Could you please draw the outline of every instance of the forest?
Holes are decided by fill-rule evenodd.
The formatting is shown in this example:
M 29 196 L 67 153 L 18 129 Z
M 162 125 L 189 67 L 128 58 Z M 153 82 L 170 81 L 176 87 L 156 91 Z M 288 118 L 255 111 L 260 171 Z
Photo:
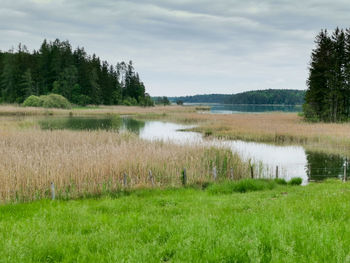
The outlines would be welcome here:
M 305 91 L 299 90 L 268 89 L 266 90 L 262 90 L 250 91 L 234 94 L 216 94 L 200 95 L 181 97 L 173 97 L 168 99 L 174 102 L 180 100 L 186 103 L 213 103 L 236 104 L 268 104 L 291 105 L 300 105 L 304 103 Z
M 306 92 L 304 108 L 304 113 L 306 118 L 313 121 L 336 122 L 349 120 L 350 116 L 350 28 L 345 30 L 336 28 L 330 35 L 327 30 L 322 30 L 316 37 L 315 42 L 316 46 L 312 52 L 311 57 L 311 61 L 309 67 L 309 76 L 307 82 L 308 88 Z
M 73 103 L 79 105 L 93 104 L 116 105 L 116 104 L 150 106 L 154 104 L 150 97 L 145 91 L 145 87 L 134 67 L 132 61 L 127 63 L 121 62 L 116 65 L 110 65 L 107 61 L 103 61 L 96 55 L 88 55 L 82 47 L 78 47 L 74 51 L 69 41 L 61 41 L 57 39 L 53 41 L 44 40 L 39 49 L 30 53 L 25 45 L 19 44 L 17 50 L 11 50 L 4 52 L 0 51 L 0 102 L 7 103 L 22 103 L 25 99 L 31 95 L 46 95 L 52 93 L 58 94 L 63 96 Z

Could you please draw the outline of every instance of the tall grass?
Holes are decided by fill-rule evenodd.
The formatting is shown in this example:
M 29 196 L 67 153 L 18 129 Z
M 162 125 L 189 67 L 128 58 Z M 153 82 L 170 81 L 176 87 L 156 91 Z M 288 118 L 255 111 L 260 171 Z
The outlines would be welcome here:
M 229 177 L 230 167 L 234 167 L 236 178 L 241 177 L 248 173 L 246 164 L 242 163 L 238 156 L 233 154 L 228 150 L 202 147 L 197 145 L 179 146 L 162 142 L 150 142 L 144 141 L 131 134 L 121 134 L 104 131 L 52 131 L 30 130 L 16 131 L 0 131 L 0 201 L 6 202 L 13 201 L 29 201 L 49 197 L 50 182 L 54 182 L 56 189 L 56 195 L 60 198 L 75 198 L 94 195 L 118 190 L 122 188 L 136 188 L 152 186 L 148 171 L 152 172 L 156 187 L 181 186 L 180 178 L 182 169 L 186 167 L 188 184 L 212 180 L 212 167 L 216 165 L 219 179 Z M 127 186 L 123 185 L 124 172 L 127 174 Z
M 69 109 L 51 109 L 36 107 L 23 107 L 16 105 L 0 105 L 0 116 L 22 116 L 45 115 L 92 115 L 115 114 L 159 114 L 164 115 L 179 112 L 184 112 L 188 113 L 196 111 L 195 107 L 179 106 L 159 106 L 151 107 L 129 106 L 98 106 L 80 107 Z

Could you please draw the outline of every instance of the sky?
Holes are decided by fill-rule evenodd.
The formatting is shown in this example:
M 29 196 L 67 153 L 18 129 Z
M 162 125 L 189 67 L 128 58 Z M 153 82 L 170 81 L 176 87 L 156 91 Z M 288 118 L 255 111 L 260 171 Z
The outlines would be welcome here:
M 40 0 L 0 0 L 0 50 L 6 51 L 20 43 L 25 44 L 30 51 L 39 48 L 44 39 L 51 40 L 69 40 L 73 47 L 84 47 L 88 54 L 96 54 L 113 65 L 118 62 L 132 60 L 135 67 L 146 87 L 146 91 L 153 96 L 174 96 L 219 93 L 229 94 L 258 89 L 306 89 L 306 81 L 308 74 L 308 65 L 315 37 L 321 29 L 333 30 L 338 26 L 342 28 L 349 27 L 350 1 L 345 0 L 191 0 Z

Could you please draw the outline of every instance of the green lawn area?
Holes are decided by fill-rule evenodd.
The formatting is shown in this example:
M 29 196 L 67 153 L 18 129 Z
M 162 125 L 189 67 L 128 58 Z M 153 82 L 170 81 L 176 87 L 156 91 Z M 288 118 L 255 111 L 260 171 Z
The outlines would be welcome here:
M 190 188 L 163 190 L 137 190 L 130 193 L 112 197 L 106 196 L 94 199 L 63 201 L 53 201 L 45 200 L 24 204 L 0 205 L 0 262 L 201 262 L 350 262 L 350 184 L 337 181 L 327 181 L 322 183 L 313 183 L 307 186 L 277 186 L 272 189 L 243 193 L 221 193 L 216 186 L 215 191 Z

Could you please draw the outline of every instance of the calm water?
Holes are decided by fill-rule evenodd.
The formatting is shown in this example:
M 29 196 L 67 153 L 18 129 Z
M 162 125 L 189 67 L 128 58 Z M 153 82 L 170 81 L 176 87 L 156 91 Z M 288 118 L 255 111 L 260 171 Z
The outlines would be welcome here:
M 266 177 L 274 177 L 277 165 L 279 170 L 279 177 L 284 178 L 288 180 L 294 177 L 302 177 L 305 185 L 309 179 L 317 180 L 329 177 L 340 177 L 343 173 L 343 158 L 335 155 L 331 155 L 309 152 L 305 151 L 303 147 L 299 146 L 277 146 L 268 144 L 235 140 L 225 140 L 207 139 L 203 138 L 201 134 L 194 132 L 184 132 L 179 130 L 192 127 L 191 126 L 159 121 L 139 121 L 129 118 L 123 118 L 115 116 L 110 117 L 102 118 L 89 117 L 49 118 L 40 120 L 39 123 L 42 129 L 53 129 L 94 130 L 100 129 L 111 130 L 120 132 L 125 131 L 130 131 L 136 133 L 142 138 L 148 140 L 157 140 L 170 141 L 179 144 L 199 143 L 209 146 L 226 147 L 239 154 L 243 160 L 251 160 L 257 168 L 256 173 Z
M 214 114 L 224 114 L 245 113 L 252 113 L 273 112 L 301 112 L 302 110 L 302 106 L 300 105 L 291 106 L 279 105 L 247 105 L 219 104 L 200 104 L 202 105 L 209 106 L 210 108 L 210 112 Z M 188 105 L 192 105 L 190 104 L 185 104 Z
M 118 116 L 103 117 L 105 118 L 97 117 L 56 117 L 46 118 L 38 121 L 41 128 L 46 130 L 48 129 L 52 130 L 59 129 L 82 130 L 100 130 L 127 131 L 133 132 L 139 134 L 140 130 L 145 126 L 145 122 L 136 120 L 129 118 L 122 118 Z

